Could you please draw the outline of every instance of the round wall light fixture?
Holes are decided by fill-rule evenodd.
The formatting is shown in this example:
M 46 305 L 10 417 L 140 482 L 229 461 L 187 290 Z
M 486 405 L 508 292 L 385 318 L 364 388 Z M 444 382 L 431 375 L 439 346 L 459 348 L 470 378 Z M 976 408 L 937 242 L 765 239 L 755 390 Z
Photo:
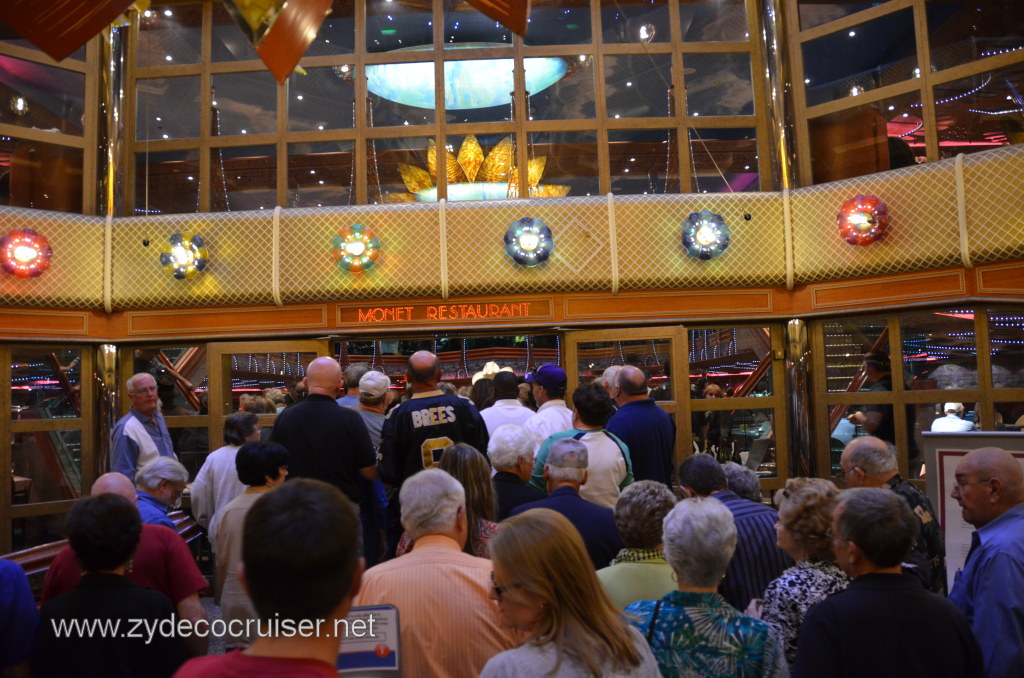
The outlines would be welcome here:
M 333 240 L 332 248 L 332 255 L 340 269 L 353 273 L 357 273 L 365 271 L 373 267 L 381 255 L 382 246 L 381 242 L 372 229 L 359 224 L 354 224 L 342 228 Z
M 721 216 L 705 209 L 697 213 L 691 213 L 682 226 L 682 244 L 690 256 L 703 260 L 708 260 L 722 255 L 730 243 L 731 231 Z
M 524 217 L 510 224 L 504 237 L 505 251 L 516 263 L 528 267 L 536 266 L 547 260 L 553 251 L 555 246 L 551 229 L 541 220 L 528 217 Z
M 6 272 L 20 278 L 36 277 L 49 268 L 53 252 L 46 238 L 35 231 L 30 229 L 18 229 L 10 231 L 7 235 L 0 239 L 0 266 Z
M 838 217 L 840 235 L 847 243 L 862 246 L 870 245 L 880 239 L 888 227 L 889 221 L 889 216 L 886 204 L 876 196 L 859 194 L 852 199 L 844 202 Z
M 205 269 L 208 262 L 208 251 L 203 240 L 200 236 L 190 236 L 189 234 L 175 233 L 169 238 L 169 247 L 160 253 L 159 258 L 161 265 L 177 280 L 192 279 Z

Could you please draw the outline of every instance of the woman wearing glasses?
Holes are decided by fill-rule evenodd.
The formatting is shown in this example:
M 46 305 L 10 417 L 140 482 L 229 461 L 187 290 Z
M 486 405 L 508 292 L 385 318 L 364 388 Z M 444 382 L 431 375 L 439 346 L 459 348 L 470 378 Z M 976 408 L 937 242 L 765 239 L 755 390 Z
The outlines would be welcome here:
M 525 632 L 528 638 L 521 647 L 495 655 L 485 666 L 480 678 L 535 678 L 545 676 L 553 678 L 617 678 L 621 677 L 656 678 L 659 674 L 654 658 L 644 638 L 624 621 L 601 587 L 579 533 L 561 514 L 545 509 L 534 509 L 505 520 L 489 545 L 494 569 L 492 597 L 498 604 L 503 625 Z

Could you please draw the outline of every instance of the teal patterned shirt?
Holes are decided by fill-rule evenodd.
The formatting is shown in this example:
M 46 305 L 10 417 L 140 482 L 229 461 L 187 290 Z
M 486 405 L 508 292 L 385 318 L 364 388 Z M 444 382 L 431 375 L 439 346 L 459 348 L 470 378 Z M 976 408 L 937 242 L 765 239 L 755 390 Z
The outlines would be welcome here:
M 662 675 L 667 678 L 781 678 L 788 674 L 775 631 L 765 622 L 743 614 L 728 604 L 720 594 L 672 591 L 661 599 L 656 618 L 652 620 L 658 600 L 638 601 L 628 606 L 625 611 L 634 617 L 630 622 L 648 639 Z

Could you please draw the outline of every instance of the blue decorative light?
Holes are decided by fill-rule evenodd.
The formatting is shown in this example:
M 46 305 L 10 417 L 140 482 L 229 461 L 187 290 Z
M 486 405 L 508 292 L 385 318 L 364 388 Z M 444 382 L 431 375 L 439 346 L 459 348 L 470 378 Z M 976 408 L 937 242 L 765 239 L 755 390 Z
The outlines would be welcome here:
M 514 90 L 512 58 L 448 61 L 444 63 L 445 110 L 475 109 L 506 105 L 510 102 L 510 93 Z M 414 62 L 410 63 L 376 64 L 366 66 L 367 87 L 369 91 L 383 98 L 412 107 L 434 109 L 434 62 Z M 560 80 L 569 72 L 569 61 L 560 57 L 530 57 L 524 59 L 526 89 L 532 95 L 544 90 Z M 496 46 L 488 43 L 465 43 L 455 48 L 488 48 Z M 395 52 L 408 51 L 413 52 L 424 51 L 421 46 Z M 446 49 L 451 49 L 453 45 L 445 45 Z
M 720 256 L 729 247 L 731 232 L 721 216 L 707 210 L 703 210 L 698 213 L 691 213 L 682 225 L 682 243 L 688 254 L 698 259 L 705 260 Z
M 199 235 L 190 238 L 189 234 L 175 233 L 169 238 L 169 249 L 161 252 L 159 258 L 161 265 L 177 279 L 192 279 L 205 269 L 208 261 L 208 252 L 203 240 Z
M 551 230 L 542 220 L 525 217 L 509 225 L 504 238 L 506 253 L 518 264 L 529 267 L 537 266 L 547 260 L 554 249 L 554 242 Z

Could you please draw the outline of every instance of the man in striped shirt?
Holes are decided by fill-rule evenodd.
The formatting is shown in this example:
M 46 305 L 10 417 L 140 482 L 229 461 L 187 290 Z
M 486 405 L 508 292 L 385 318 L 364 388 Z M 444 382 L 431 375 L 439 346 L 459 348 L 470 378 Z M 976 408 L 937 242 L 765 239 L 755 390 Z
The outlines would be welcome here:
M 718 591 L 732 605 L 743 612 L 752 599 L 761 597 L 769 583 L 794 563 L 790 557 L 777 546 L 774 526 L 778 519 L 776 510 L 766 505 L 741 498 L 728 488 L 725 473 L 716 459 L 709 454 L 695 454 L 685 460 L 679 468 L 680 483 L 688 496 L 715 497 L 732 512 L 737 531 L 737 546 Z

